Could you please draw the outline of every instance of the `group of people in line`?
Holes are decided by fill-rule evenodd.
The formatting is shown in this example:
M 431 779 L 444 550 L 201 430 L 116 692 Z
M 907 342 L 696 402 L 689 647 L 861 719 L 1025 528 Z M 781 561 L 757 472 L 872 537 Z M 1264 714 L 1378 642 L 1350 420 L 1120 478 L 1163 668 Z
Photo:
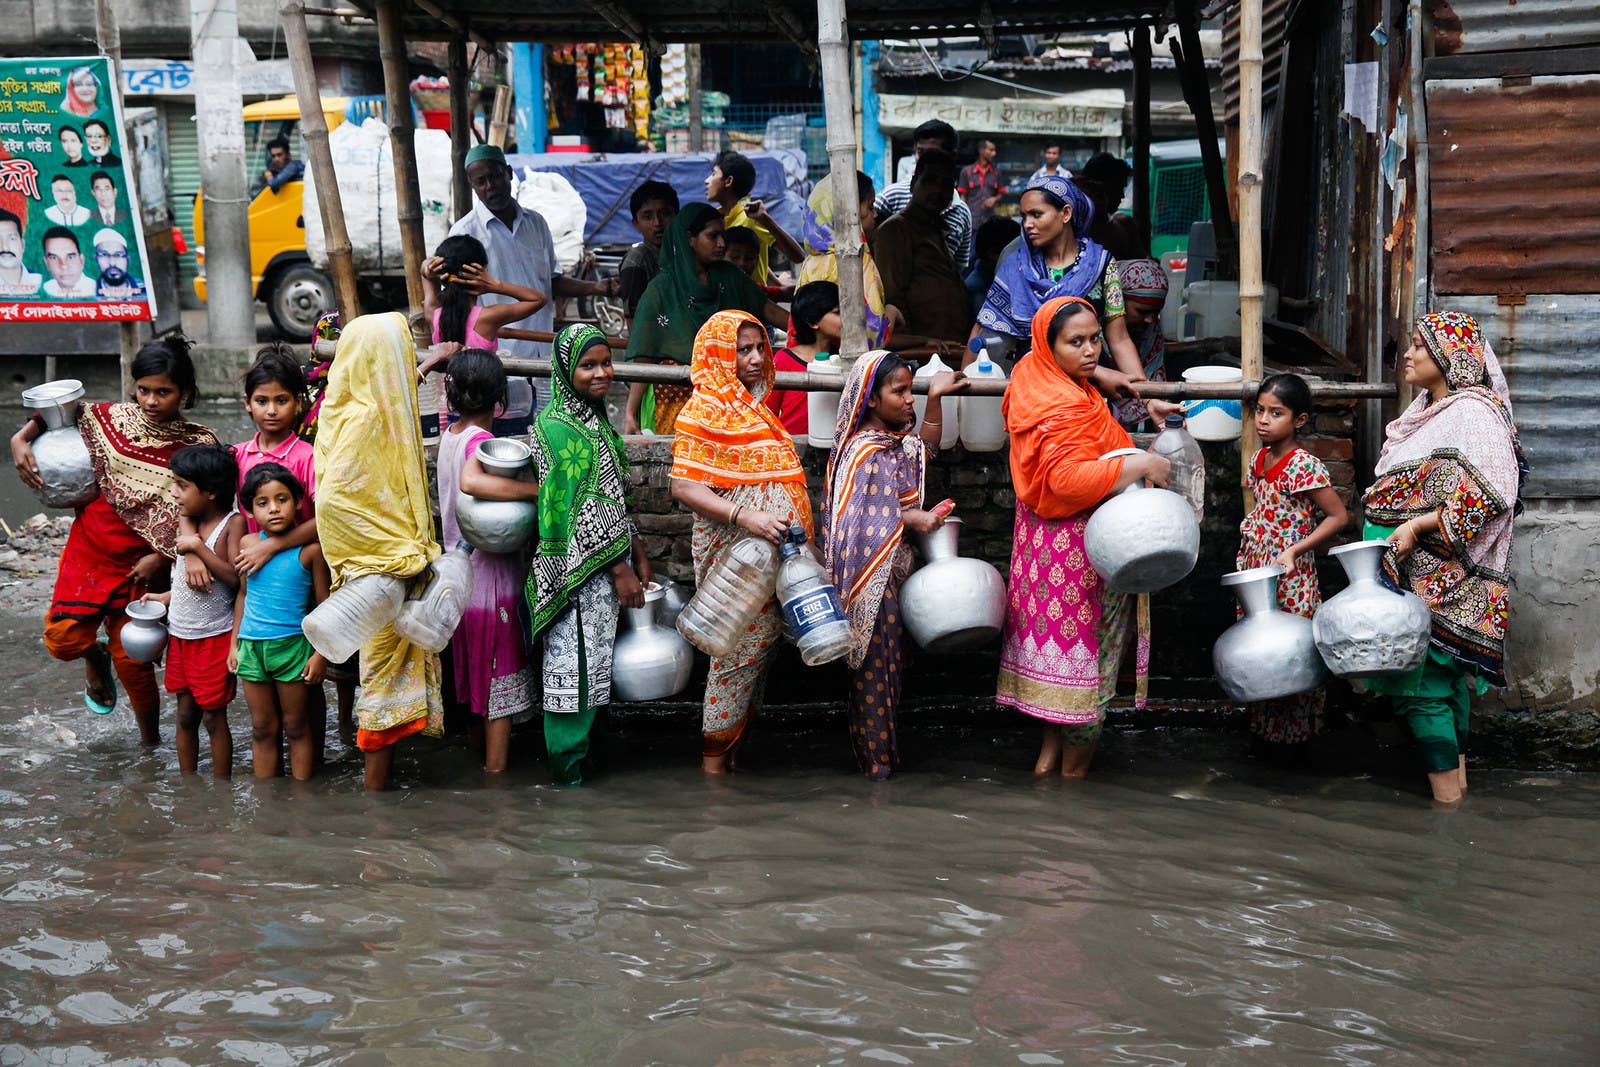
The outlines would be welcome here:
M 441 662 L 384 627 L 350 664 L 324 664 L 299 625 L 328 592 L 369 573 L 411 579 L 460 538 L 455 495 L 537 502 L 538 533 L 525 556 L 473 552 L 474 595 L 448 651 L 455 698 L 471 713 L 488 771 L 505 769 L 511 724 L 540 705 L 553 779 L 582 783 L 592 734 L 611 697 L 612 651 L 620 609 L 641 606 L 654 574 L 631 517 L 628 455 L 604 405 L 615 378 L 610 341 L 593 325 L 569 324 L 554 335 L 547 395 L 536 398 L 527 435 L 538 480 L 500 477 L 478 461 L 512 399 L 497 331 L 550 316 L 553 297 L 619 291 L 635 310 L 627 357 L 688 363 L 692 386 L 629 391 L 624 430 L 672 435 L 671 497 L 692 513 L 694 574 L 699 582 L 745 537 L 779 541 L 793 523 L 819 544 L 851 625 L 847 719 L 857 762 L 869 779 L 893 774 L 905 641 L 897 592 L 915 563 L 906 534 L 935 531 L 947 518 L 924 499 L 927 458 L 939 449 L 941 397 L 965 387 L 959 370 L 934 376 L 920 426 L 912 402 L 913 363 L 891 349 L 922 297 L 895 302 L 897 257 L 951 258 L 941 220 L 953 171 L 944 149 L 922 144 L 906 207 L 880 226 L 866 270 L 870 352 L 849 362 L 817 514 L 795 444 L 795 408 L 774 385 L 776 370 L 837 344 L 839 314 L 828 189 L 811 195 L 798 286 L 785 310 L 768 284 L 726 260 L 728 216 L 754 180 L 735 158 L 719 160 L 707 185 L 715 203 L 679 205 L 669 187 L 641 186 L 631 206 L 644 241 L 607 283 L 562 278 L 540 248 L 540 219 L 510 198 L 510 171 L 495 148 L 475 148 L 467 172 L 480 201 L 426 265 L 427 313 L 410 324 L 398 313 L 319 323 L 336 354 L 303 368 L 276 346 L 262 351 L 244 383 L 256 435 L 229 450 L 183 414 L 195 400 L 194 368 L 180 339 L 151 341 L 134 361 L 135 401 L 84 406 L 79 421 L 102 493 L 73 522 L 45 633 L 52 656 L 86 660 L 86 705 L 109 712 L 121 680 L 146 743 L 156 742 L 159 696 L 153 667 L 127 658 L 118 639 L 128 603 L 146 596 L 167 600 L 172 626 L 165 687 L 177 696 L 180 766 L 195 770 L 203 725 L 217 775 L 232 767 L 226 712 L 237 676 L 250 706 L 255 774 L 278 774 L 282 733 L 295 777 L 310 776 L 320 758 L 324 676 L 337 680 L 341 727 L 354 722 L 370 788 L 388 784 L 396 742 L 441 727 Z M 1122 267 L 1092 236 L 1096 205 L 1069 180 L 1046 173 L 1024 193 L 1021 243 L 1002 257 L 978 313 L 978 327 L 1024 338 L 1003 403 L 1017 511 L 995 700 L 1044 724 L 1036 774 L 1086 774 L 1125 655 L 1134 650 L 1135 701 L 1143 703 L 1150 651 L 1147 601 L 1110 591 L 1088 562 L 1082 536 L 1099 503 L 1136 480 L 1165 485 L 1170 464 L 1152 452 L 1106 458 L 1132 443 L 1126 427 L 1174 408 L 1137 395 L 1159 350 L 1164 273 L 1137 261 Z M 1471 317 L 1444 311 L 1419 322 L 1404 367 L 1419 396 L 1390 428 L 1364 508 L 1368 535 L 1389 540 L 1388 580 L 1425 598 L 1434 612 L 1433 650 L 1421 671 L 1379 684 L 1418 739 L 1437 800 L 1461 798 L 1470 694 L 1505 682 L 1506 559 L 1525 466 L 1495 355 Z M 1280 565 L 1283 608 L 1310 616 L 1319 600 L 1313 554 L 1342 532 L 1348 517 L 1323 465 L 1297 441 L 1312 412 L 1307 383 L 1289 373 L 1262 382 L 1253 417 L 1263 445 L 1250 464 L 1255 507 L 1242 523 L 1238 566 Z M 783 640 L 776 602 L 769 602 L 732 652 L 711 659 L 702 716 L 704 770 L 729 772 L 762 704 L 765 676 Z M 1300 743 L 1321 729 L 1320 692 L 1252 709 L 1256 732 L 1271 742 Z M 438 417 L 437 528 L 424 458 L 418 382 L 443 371 L 447 406 Z M 23 480 L 40 480 L 30 447 L 43 425 L 31 419 L 11 441 Z M 858 178 L 862 223 L 870 228 L 879 198 Z M 743 219 L 771 221 L 759 205 L 743 204 Z M 774 351 L 771 329 L 787 328 L 788 347 Z

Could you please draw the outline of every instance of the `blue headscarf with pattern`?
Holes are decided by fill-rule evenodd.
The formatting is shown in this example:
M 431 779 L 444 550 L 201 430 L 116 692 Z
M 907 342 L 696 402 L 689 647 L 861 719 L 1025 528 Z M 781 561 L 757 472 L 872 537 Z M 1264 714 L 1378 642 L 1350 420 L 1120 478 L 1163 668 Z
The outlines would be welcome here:
M 1056 175 L 1039 175 L 1029 182 L 1024 193 L 1036 191 L 1045 195 L 1056 206 L 1070 209 L 1070 224 L 1080 252 L 1058 282 L 1052 279 L 1042 250 L 1025 242 L 997 266 L 995 277 L 978 316 L 979 325 L 1016 337 L 1029 338 L 1033 316 L 1044 303 L 1056 297 L 1087 297 L 1101 279 L 1111 258 L 1108 250 L 1088 236 L 1094 217 L 1094 206 L 1087 194 L 1069 179 Z M 1097 313 L 1103 314 L 1103 307 L 1096 306 Z

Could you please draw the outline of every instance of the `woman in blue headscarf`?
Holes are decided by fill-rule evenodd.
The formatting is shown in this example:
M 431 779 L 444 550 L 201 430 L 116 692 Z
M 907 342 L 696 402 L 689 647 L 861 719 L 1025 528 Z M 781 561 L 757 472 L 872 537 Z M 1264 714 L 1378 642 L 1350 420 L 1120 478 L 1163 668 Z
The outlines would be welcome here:
M 1096 383 L 1120 395 L 1126 395 L 1128 382 L 1145 379 L 1141 359 L 1124 323 L 1125 307 L 1118 266 L 1107 250 L 1088 235 L 1095 212 L 1090 198 L 1066 177 L 1042 174 L 1030 181 L 1020 200 L 1024 241 L 1000 262 L 972 333 L 994 332 L 1016 339 L 1025 351 L 1035 313 L 1050 299 L 1075 296 L 1092 304 L 1104 327 L 1106 345 L 1121 373 L 1104 368 Z

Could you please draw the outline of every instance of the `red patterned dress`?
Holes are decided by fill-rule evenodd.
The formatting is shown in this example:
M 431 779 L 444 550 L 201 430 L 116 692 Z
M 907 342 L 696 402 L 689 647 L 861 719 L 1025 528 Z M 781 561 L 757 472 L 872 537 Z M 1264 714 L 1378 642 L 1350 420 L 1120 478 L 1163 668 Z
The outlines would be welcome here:
M 1319 522 L 1319 515 L 1309 493 L 1332 485 L 1325 464 L 1305 450 L 1298 447 L 1268 468 L 1268 448 L 1262 447 L 1251 460 L 1250 488 L 1256 503 L 1241 525 L 1236 567 L 1240 570 L 1271 565 L 1283 550 L 1309 536 Z M 1267 741 L 1286 744 L 1307 741 L 1322 729 L 1325 692 L 1320 688 L 1311 692 L 1251 705 L 1253 734 Z M 1293 570 L 1278 581 L 1278 603 L 1283 610 L 1310 618 L 1322 602 L 1313 552 L 1298 556 Z

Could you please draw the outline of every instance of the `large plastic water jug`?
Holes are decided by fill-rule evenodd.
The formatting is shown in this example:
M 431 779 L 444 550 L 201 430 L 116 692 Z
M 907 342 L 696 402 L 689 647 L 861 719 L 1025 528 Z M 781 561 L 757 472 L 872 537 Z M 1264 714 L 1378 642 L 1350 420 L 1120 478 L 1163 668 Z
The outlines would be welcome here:
M 473 579 L 469 545 L 462 541 L 452 550 L 430 564 L 428 583 L 420 596 L 405 602 L 393 623 L 396 633 L 429 653 L 437 653 L 443 650 L 459 625 L 472 595 Z
M 1238 439 L 1242 432 L 1242 404 L 1240 399 L 1205 399 L 1184 401 L 1188 430 L 1197 440 L 1212 441 L 1226 441 Z M 1236 383 L 1241 381 L 1241 369 L 1227 366 L 1204 365 L 1189 368 L 1182 373 L 1184 381 L 1196 383 Z
M 1170 460 L 1171 468 L 1167 488 L 1185 497 L 1194 509 L 1196 524 L 1203 522 L 1205 495 L 1205 461 L 1197 440 L 1185 427 L 1185 419 L 1180 413 L 1166 416 L 1164 427 L 1153 442 L 1151 451 Z
M 1239 282 L 1212 279 L 1190 283 L 1184 291 L 1182 305 L 1185 339 L 1217 337 L 1238 337 L 1241 332 Z M 1278 309 L 1278 289 L 1268 283 L 1263 288 L 1262 312 L 1264 317 L 1275 317 Z
M 304 618 L 301 628 L 316 650 L 330 663 L 344 663 L 380 630 L 394 620 L 403 606 L 406 589 L 402 579 L 386 575 L 367 574 L 346 582 Z
M 939 450 L 947 450 L 954 447 L 959 438 L 957 397 L 947 395 L 941 398 L 942 423 Z M 913 376 L 917 379 L 931 379 L 937 374 L 952 370 L 937 355 L 933 355 Z M 924 418 L 928 399 L 923 395 L 914 396 L 914 408 L 919 427 Z
M 776 595 L 786 624 L 797 645 L 804 663 L 809 666 L 816 666 L 842 657 L 850 651 L 854 640 L 836 589 L 822 565 L 805 549 L 807 538 L 799 525 L 791 525 L 788 539 L 781 547 L 782 560 L 776 582 Z
M 1167 252 L 1161 258 L 1161 265 L 1168 281 L 1168 295 L 1162 309 L 1160 324 L 1162 335 L 1169 340 L 1178 340 L 1182 338 L 1184 321 L 1182 296 L 1185 286 L 1184 278 L 1188 262 L 1188 254 L 1184 252 Z
M 959 436 L 962 445 L 968 452 L 991 452 L 1000 450 L 1008 440 L 1002 409 L 1003 397 L 997 397 L 962 395 L 958 401 Z M 993 360 L 979 338 L 974 338 L 970 346 L 978 357 L 966 370 L 969 380 L 1006 381 L 1006 374 Z
M 820 350 L 807 368 L 807 374 L 834 385 L 835 389 L 807 392 L 807 441 L 813 447 L 830 449 L 834 446 L 835 425 L 844 375 L 843 359 Z
M 762 538 L 747 536 L 735 544 L 707 576 L 677 619 L 677 629 L 684 638 L 711 656 L 728 655 L 774 594 L 777 573 L 778 547 Z

